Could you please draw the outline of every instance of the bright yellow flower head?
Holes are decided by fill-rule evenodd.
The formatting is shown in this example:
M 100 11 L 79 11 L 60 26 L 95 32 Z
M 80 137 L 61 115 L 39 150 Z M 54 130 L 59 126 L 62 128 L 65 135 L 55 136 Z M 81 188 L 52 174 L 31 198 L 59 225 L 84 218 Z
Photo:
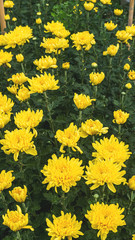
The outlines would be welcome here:
M 7 172 L 4 170 L 2 170 L 0 174 L 0 192 L 4 190 L 5 189 L 7 189 L 11 187 L 12 185 L 12 181 L 16 178 L 12 176 L 12 172 L 14 172 L 12 170 Z
M 30 129 L 16 129 L 12 131 L 11 132 L 7 130 L 6 129 L 4 139 L 0 140 L 0 144 L 2 144 L 3 145 L 1 149 L 5 152 L 5 154 L 9 155 L 11 152 L 14 156 L 14 160 L 17 161 L 18 161 L 19 152 L 25 152 L 26 154 L 30 154 L 34 156 L 37 155 L 36 147 L 35 146 L 32 140 L 33 136 L 33 134 L 28 130 Z
M 128 182 L 128 185 L 131 190 L 135 190 L 135 175 L 131 177 Z
M 5 127 L 5 126 L 11 119 L 11 112 L 5 113 L 0 112 L 0 129 Z
M 10 15 L 8 14 L 7 13 L 4 17 L 4 18 L 6 21 L 10 20 Z
M 66 236 L 68 240 L 72 240 L 72 238 L 78 238 L 79 236 L 84 234 L 80 231 L 81 227 L 82 221 L 78 222 L 75 215 L 71 216 L 71 213 L 66 213 L 65 215 L 63 211 L 61 211 L 61 216 L 57 217 L 56 218 L 54 214 L 53 217 L 53 222 L 51 222 L 47 217 L 46 221 L 48 228 L 46 230 L 48 231 L 48 235 L 51 236 L 51 240 L 61 240 L 66 238 Z
M 21 202 L 19 203 L 25 202 L 25 200 L 27 196 L 27 188 L 24 184 L 24 189 L 20 187 L 16 187 L 11 191 L 9 191 L 9 193 L 13 199 L 17 202 Z
M 5 52 L 2 50 L 0 50 L 0 65 L 1 67 L 4 63 L 5 64 L 10 68 L 11 68 L 11 64 L 8 63 L 11 61 L 12 61 L 12 56 L 13 56 L 11 52 Z
M 7 79 L 7 81 L 11 81 L 15 84 L 17 85 L 21 85 L 25 82 L 29 80 L 29 78 L 25 76 L 26 75 L 22 72 L 23 73 L 17 73 L 13 75 L 12 76 L 11 78 Z
M 79 94 L 79 95 L 76 93 L 74 93 L 74 97 L 73 100 L 75 104 L 78 109 L 84 109 L 91 105 L 92 105 L 92 101 L 96 101 L 96 99 L 90 99 L 90 97 L 83 94 Z
M 8 209 L 6 214 L 4 215 L 2 215 L 3 221 L 4 219 L 3 225 L 4 225 L 8 226 L 11 230 L 16 232 L 17 231 L 21 230 L 22 229 L 31 229 L 29 230 L 33 231 L 35 230 L 31 227 L 33 226 L 28 225 L 28 213 L 24 214 L 26 215 L 22 214 L 22 212 L 20 206 L 17 205 L 17 211 L 11 211 Z
M 123 11 L 123 10 L 118 9 L 114 9 L 114 14 L 118 16 L 122 15 Z
M 41 18 L 37 18 L 36 20 L 36 24 L 41 24 L 42 22 Z
M 128 83 L 124 86 L 128 89 L 131 89 L 132 88 L 132 84 L 130 83 Z
M 84 5 L 85 10 L 90 11 L 94 8 L 94 4 L 91 2 L 85 2 Z
M 16 97 L 19 101 L 23 102 L 21 101 L 25 101 L 29 99 L 30 97 L 30 91 L 27 89 L 29 88 L 27 88 L 22 84 L 20 88 L 17 93 Z
M 127 62 L 124 66 L 124 70 L 127 71 L 131 70 L 130 69 L 130 66 Z
M 119 142 L 119 140 L 113 135 L 111 135 L 110 139 L 104 137 L 104 138 L 99 141 L 101 142 L 96 141 L 95 143 L 92 143 L 93 148 L 98 152 L 93 152 L 92 155 L 94 157 L 98 160 L 113 160 L 113 162 L 115 162 L 119 164 L 121 164 L 121 166 L 125 166 L 124 162 L 129 159 L 129 158 L 132 153 L 130 152 L 129 151 L 128 147 L 130 146 L 125 144 L 123 141 Z
M 135 25 L 133 24 L 130 26 L 126 26 L 126 32 L 130 33 L 132 36 L 135 36 Z
M 135 71 L 134 70 L 130 70 L 128 74 L 129 79 L 131 80 L 135 80 Z
M 6 95 L 2 95 L 1 91 L 0 93 L 0 114 L 3 114 L 1 113 L 6 114 L 7 114 L 12 111 L 12 107 L 14 106 L 14 102 L 9 98 L 8 99 Z
M 91 204 L 90 206 L 91 210 L 89 211 L 87 211 L 87 213 L 85 216 L 89 221 L 91 223 L 91 227 L 94 229 L 98 229 L 99 230 L 97 236 L 98 238 L 100 235 L 101 239 L 101 240 L 105 240 L 107 237 L 107 233 L 108 235 L 109 231 L 113 231 L 115 234 L 117 231 L 117 227 L 120 226 L 126 225 L 126 222 L 123 220 L 124 216 L 122 214 L 124 210 L 124 208 L 120 209 L 118 204 L 110 204 L 110 205 L 102 203 L 97 202 L 96 204 Z
M 55 137 L 61 144 L 62 142 L 61 148 L 60 146 L 60 151 L 61 153 L 65 153 L 66 152 L 62 149 L 66 146 L 71 147 L 73 151 L 74 151 L 78 150 L 82 155 L 82 150 L 77 146 L 77 142 L 78 142 L 80 138 L 79 129 L 78 131 L 76 124 L 75 126 L 73 122 L 69 125 L 69 127 L 65 129 L 63 130 L 65 131 L 57 130 Z
M 103 53 L 104 57 L 106 55 L 115 56 L 117 53 L 119 49 L 119 44 L 117 44 L 117 46 L 113 45 L 110 45 L 107 49 L 107 51 L 104 51 Z
M 68 62 L 66 62 L 62 64 L 62 68 L 68 70 L 70 67 L 70 63 Z
M 13 22 L 16 22 L 17 20 L 16 16 L 15 18 L 14 16 L 12 19 Z
M 124 30 L 119 31 L 119 29 L 116 34 L 116 36 L 120 43 L 121 42 L 126 43 L 127 45 L 128 41 L 128 40 L 132 40 L 132 35 Z
M 64 50 L 69 47 L 69 40 L 62 38 L 54 37 L 56 38 L 43 38 L 43 43 L 42 41 L 40 46 L 44 47 L 45 48 L 45 52 L 47 53 L 51 53 L 54 52 L 56 54 L 60 54 L 61 50 L 65 51 Z
M 51 33 L 59 38 L 65 38 L 70 35 L 70 32 L 67 30 L 65 28 L 63 24 L 64 23 L 62 23 L 58 21 L 54 22 L 53 20 L 52 22 L 48 22 L 46 26 L 45 24 L 44 27 L 46 30 L 45 32 L 51 32 Z
M 37 74 L 37 77 L 31 77 L 33 78 L 29 80 L 29 85 L 30 83 L 29 90 L 30 88 L 30 93 L 42 93 L 48 90 L 56 90 L 60 88 L 60 87 L 56 85 L 58 84 L 59 80 L 55 80 L 54 75 L 49 74 L 45 73 L 44 74 L 39 76 Z
M 88 135 L 97 135 L 106 134 L 108 131 L 108 127 L 103 127 L 103 125 L 99 120 L 95 120 L 95 121 L 91 119 L 87 120 L 86 119 L 85 123 L 81 123 L 81 128 L 79 129 L 80 135 L 83 139 L 84 138 L 88 137 Z
M 14 4 L 13 1 L 10 1 L 6 0 L 4 3 L 4 7 L 7 8 L 13 8 Z
M 25 57 L 21 54 L 17 54 L 16 57 L 17 62 L 23 62 L 24 58 Z
M 39 124 L 42 120 L 43 116 L 43 110 L 38 110 L 35 112 L 29 108 L 28 109 L 27 111 L 23 110 L 22 112 L 22 110 L 15 115 L 14 120 L 15 123 L 18 128 L 28 128 L 33 129 L 33 134 L 34 132 L 35 136 L 37 136 L 37 132 L 34 128 L 39 125 Z
M 12 94 L 17 95 L 18 85 L 15 84 L 10 87 L 7 87 L 7 90 L 12 93 Z
M 132 240 L 135 240 L 135 234 L 132 235 Z
M 90 79 L 90 83 L 92 83 L 92 85 L 97 85 L 101 83 L 104 79 L 105 78 L 105 74 L 102 72 L 100 73 L 96 72 L 98 73 L 92 72 L 93 73 L 89 74 Z
M 112 4 L 111 0 L 100 0 L 101 3 L 105 4 L 112 5 Z
M 116 25 L 111 21 L 104 24 L 104 25 L 108 31 L 110 31 L 114 30 L 117 26 L 117 23 Z
M 94 37 L 94 35 L 89 33 L 88 31 L 82 31 L 84 32 L 79 32 L 75 34 L 72 34 L 71 37 L 70 37 L 73 42 L 74 46 L 73 44 L 73 48 L 75 46 L 77 50 L 78 51 L 82 49 L 83 47 L 87 52 L 92 46 L 92 45 L 96 43 Z
M 76 186 L 78 180 L 79 182 L 83 174 L 83 168 L 85 168 L 81 166 L 82 162 L 82 161 L 78 160 L 80 159 L 72 158 L 70 160 L 69 156 L 65 157 L 64 158 L 63 154 L 58 158 L 54 153 L 51 160 L 50 158 L 48 161 L 48 165 L 44 165 L 43 169 L 41 171 L 45 177 L 46 177 L 42 183 L 44 184 L 48 183 L 47 187 L 46 189 L 48 190 L 53 187 L 55 188 L 56 194 L 57 192 L 57 187 L 61 187 L 64 192 L 68 192 L 72 186 Z
M 114 117 L 113 122 L 115 123 L 116 122 L 118 124 L 124 124 L 127 120 L 129 116 L 130 115 L 126 112 L 121 111 L 123 110 L 118 110 L 113 112 Z
M 122 176 L 127 172 L 125 170 L 121 171 L 121 166 L 116 163 L 115 163 L 112 161 L 97 161 L 94 163 L 91 161 L 89 161 L 89 166 L 86 167 L 87 171 L 85 173 L 87 174 L 83 177 L 87 180 L 86 183 L 87 185 L 92 184 L 93 184 L 90 188 L 92 191 L 100 186 L 104 186 L 102 185 L 107 184 L 108 188 L 113 192 L 115 193 L 116 191 L 114 184 L 119 185 L 123 182 L 125 184 L 127 179 Z
M 56 58 L 53 58 L 49 56 L 45 56 L 44 58 L 43 56 L 38 60 L 37 58 L 33 63 L 37 66 L 37 70 L 40 70 L 42 74 L 43 70 L 51 68 L 57 68 L 58 67 L 56 63 L 57 63 L 57 62 Z

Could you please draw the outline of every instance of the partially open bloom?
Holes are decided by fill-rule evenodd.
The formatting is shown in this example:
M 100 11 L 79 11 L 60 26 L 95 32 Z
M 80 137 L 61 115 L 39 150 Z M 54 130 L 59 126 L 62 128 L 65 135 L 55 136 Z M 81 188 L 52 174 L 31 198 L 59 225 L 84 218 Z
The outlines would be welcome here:
M 48 22 L 46 26 L 45 24 L 44 27 L 46 30 L 45 32 L 51 32 L 51 33 L 59 38 L 65 38 L 70 35 L 70 32 L 67 30 L 65 28 L 63 24 L 64 23 L 62 23 L 58 21 L 54 22 L 53 20 L 52 22 Z
M 130 33 L 131 34 L 133 35 L 131 36 L 135 36 L 135 25 L 133 24 L 130 26 L 126 26 L 126 32 Z
M 53 58 L 49 56 L 45 56 L 44 58 L 43 56 L 38 60 L 37 58 L 33 63 L 37 66 L 37 70 L 40 70 L 42 74 L 43 70 L 51 68 L 57 68 L 58 67 L 56 63 L 57 63 L 57 62 L 56 58 Z
M 100 0 L 101 3 L 111 5 L 112 4 L 111 0 Z
M 105 78 L 105 74 L 102 72 L 100 73 L 96 72 L 98 73 L 92 72 L 90 75 L 89 73 L 90 83 L 92 83 L 92 85 L 97 85 L 101 83 L 104 79 Z
M 0 129 L 4 128 L 7 123 L 11 120 L 11 112 L 5 113 L 0 112 Z
M 16 57 L 17 62 L 23 62 L 24 58 L 25 57 L 21 54 L 17 54 Z
M 82 138 L 86 138 L 89 135 L 97 135 L 106 134 L 108 131 L 108 127 L 103 127 L 103 125 L 99 120 L 95 120 L 95 121 L 91 119 L 87 120 L 86 119 L 85 123 L 81 123 L 81 128 L 79 128 L 80 135 Z
M 86 167 L 87 171 L 85 173 L 87 174 L 83 177 L 87 180 L 86 183 L 87 185 L 92 184 L 93 184 L 90 188 L 92 191 L 100 186 L 104 186 L 102 185 L 107 184 L 108 188 L 113 192 L 115 193 L 116 191 L 114 184 L 116 185 L 120 185 L 123 182 L 125 184 L 127 179 L 122 176 L 127 172 L 125 170 L 121 171 L 121 166 L 116 163 L 115 163 L 112 161 L 96 161 L 95 163 L 91 161 L 89 161 L 89 166 Z
M 51 53 L 54 52 L 56 54 L 60 54 L 62 49 L 63 51 L 67 48 L 69 47 L 69 41 L 68 39 L 55 37 L 56 38 L 43 38 L 43 43 L 42 41 L 40 46 L 44 47 L 45 48 L 45 52 L 47 53 Z
M 4 17 L 4 18 L 6 21 L 10 20 L 10 15 L 8 14 L 7 13 Z
M 107 49 L 107 51 L 104 51 L 103 53 L 104 57 L 106 55 L 115 56 L 117 53 L 119 48 L 119 44 L 116 45 L 118 46 L 112 45 L 110 45 Z
M 0 140 L 0 144 L 2 144 L 3 145 L 1 149 L 5 152 L 5 154 L 9 155 L 11 152 L 14 156 L 14 160 L 17 161 L 18 161 L 19 152 L 25 152 L 26 154 L 30 154 L 34 156 L 37 155 L 36 147 L 35 146 L 32 140 L 33 136 L 33 134 L 28 130 L 30 129 L 16 129 L 12 131 L 11 132 L 7 130 L 6 129 L 4 139 L 2 139 Z
M 117 26 L 117 23 L 116 25 L 111 21 L 104 24 L 104 25 L 108 31 L 110 31 L 114 30 Z
M 78 109 L 84 109 L 93 104 L 91 103 L 94 101 L 96 101 L 96 99 L 90 99 L 90 97 L 83 94 L 79 94 L 79 95 L 76 93 L 75 92 L 73 100 L 75 104 Z
M 16 22 L 17 20 L 16 16 L 15 18 L 14 16 L 12 19 L 13 22 Z
M 0 174 L 0 193 L 5 189 L 7 189 L 11 187 L 12 185 L 12 181 L 16 178 L 12 176 L 12 172 L 14 172 L 12 170 L 7 172 L 4 170 L 2 170 Z
M 20 206 L 17 205 L 17 210 L 15 211 L 11 211 L 8 209 L 6 214 L 4 215 L 2 215 L 3 221 L 4 219 L 3 225 L 4 225 L 8 226 L 11 230 L 16 232 L 17 231 L 21 230 L 22 229 L 31 229 L 29 230 L 33 231 L 35 230 L 31 227 L 33 226 L 28 225 L 28 213 L 24 214 L 26 215 L 22 214 L 22 212 Z
M 71 158 L 70 160 L 69 156 L 65 157 L 62 155 L 58 158 L 54 153 L 51 160 L 50 158 L 48 161 L 48 165 L 44 165 L 43 169 L 40 171 L 44 174 L 45 178 L 43 182 L 41 183 L 45 184 L 48 183 L 47 187 L 47 191 L 48 190 L 53 187 L 55 187 L 55 191 L 57 192 L 57 187 L 61 187 L 64 192 L 68 192 L 72 186 L 76 186 L 78 180 L 79 182 L 83 174 L 83 168 L 85 168 L 81 166 L 82 162 L 77 158 Z
M 116 32 L 116 36 L 119 42 L 120 42 L 128 44 L 128 40 L 132 40 L 132 35 L 124 30 L 119 30 Z
M 4 3 L 4 7 L 7 8 L 13 8 L 14 4 L 13 1 L 8 0 L 10 1 L 6 0 Z
M 41 24 L 42 22 L 41 18 L 37 18 L 36 20 L 36 24 Z
M 7 90 L 12 93 L 12 94 L 17 95 L 18 85 L 15 84 L 9 87 L 7 87 Z
M 135 71 L 134 70 L 130 70 L 128 73 L 128 76 L 130 80 L 135 80 Z
M 7 79 L 7 81 L 11 81 L 15 84 L 17 85 L 21 85 L 25 82 L 29 80 L 29 78 L 25 76 L 26 75 L 22 72 L 23 73 L 17 73 L 13 75 L 12 76 L 11 78 Z
M 0 93 L 0 114 L 7 114 L 12 111 L 12 107 L 14 106 L 14 102 L 9 98 L 8 99 L 6 95 L 2 95 L 1 91 Z
M 124 66 L 124 70 L 127 71 L 131 70 L 130 69 L 130 66 L 127 62 Z
M 135 175 L 134 175 L 129 179 L 128 183 L 128 187 L 132 190 L 135 190 Z
M 82 31 L 84 32 L 79 32 L 75 34 L 72 34 L 71 37 L 70 37 L 73 42 L 74 46 L 73 44 L 73 48 L 75 46 L 77 50 L 78 51 L 82 49 L 83 47 L 87 52 L 92 46 L 92 45 L 96 43 L 94 37 L 94 35 L 89 33 L 88 31 Z
M 113 135 L 111 135 L 110 139 L 104 137 L 104 138 L 99 141 L 101 142 L 96 141 L 95 143 L 92 143 L 92 145 L 97 152 L 93 152 L 92 155 L 94 157 L 98 160 L 113 160 L 113 162 L 115 162 L 119 164 L 121 164 L 121 166 L 125 166 L 124 162 L 130 158 L 131 152 L 129 152 L 129 148 L 128 150 L 129 145 L 125 145 L 125 143 L 123 141 L 119 142 L 119 140 Z
M 128 83 L 124 86 L 128 89 L 131 89 L 132 88 L 132 84 L 130 83 Z
M 121 10 L 119 9 L 114 9 L 114 14 L 118 16 L 122 15 L 123 11 L 121 8 Z
M 12 55 L 13 56 L 11 52 L 4 52 L 1 48 L 0 53 L 0 66 L 4 65 L 5 64 L 10 68 L 11 68 L 11 64 L 9 63 L 12 59 Z
M 62 64 L 62 68 L 68 70 L 70 67 L 70 63 L 68 62 L 66 62 Z
M 9 191 L 9 193 L 13 199 L 17 202 L 21 202 L 19 203 L 25 202 L 25 200 L 27 196 L 27 188 L 24 184 L 24 188 L 19 187 L 15 187 L 12 191 Z
M 66 146 L 71 147 L 73 151 L 74 151 L 78 150 L 82 155 L 82 150 L 77 146 L 77 142 L 78 142 L 80 138 L 79 129 L 78 131 L 76 124 L 75 126 L 73 122 L 69 125 L 69 127 L 65 129 L 63 130 L 65 131 L 57 130 L 55 137 L 61 144 L 62 142 L 61 148 L 60 146 L 60 151 L 61 153 L 65 153 L 66 152 L 62 149 Z
M 101 240 L 105 240 L 107 237 L 107 233 L 108 235 L 109 231 L 113 231 L 115 234 L 117 231 L 117 227 L 126 225 L 126 222 L 123 220 L 124 216 L 122 214 L 124 210 L 124 208 L 119 208 L 119 205 L 117 204 L 110 204 L 110 205 L 102 203 L 97 202 L 96 204 L 91 204 L 90 206 L 91 210 L 89 211 L 87 211 L 87 213 L 85 216 L 89 221 L 91 223 L 91 227 L 94 229 L 98 229 L 99 230 L 97 236 L 98 238 L 100 235 L 101 239 Z
M 129 114 L 128 113 L 121 110 L 118 110 L 113 112 L 114 117 L 113 122 L 115 123 L 116 122 L 118 124 L 124 124 L 127 120 L 129 116 Z
M 85 2 L 84 5 L 85 10 L 90 11 L 94 8 L 94 4 L 91 2 Z
M 51 240 L 61 240 L 66 238 L 66 236 L 68 240 L 72 240 L 72 238 L 78 238 L 79 236 L 84 234 L 80 231 L 81 227 L 82 221 L 78 222 L 75 215 L 71 216 L 71 213 L 66 213 L 65 215 L 63 211 L 61 211 L 61 216 L 57 217 L 55 215 L 51 216 L 53 217 L 53 224 L 47 217 L 46 221 L 48 228 L 46 230 L 48 231 L 48 235 L 51 236 Z
M 20 88 L 17 93 L 16 97 L 19 101 L 23 102 L 21 101 L 25 101 L 29 99 L 30 97 L 30 92 L 28 88 L 27 88 L 22 84 Z

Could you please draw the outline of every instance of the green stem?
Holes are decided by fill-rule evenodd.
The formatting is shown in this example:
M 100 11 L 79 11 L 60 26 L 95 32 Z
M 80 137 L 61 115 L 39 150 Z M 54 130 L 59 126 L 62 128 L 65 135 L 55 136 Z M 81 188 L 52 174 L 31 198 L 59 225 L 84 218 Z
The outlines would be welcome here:
M 25 71 L 23 63 L 21 61 L 21 65 L 22 71 L 25 75 Z
M 87 22 L 87 26 L 89 32 L 89 11 L 87 11 L 86 14 Z
M 82 110 L 79 110 L 79 118 L 78 119 L 79 125 L 81 125 L 82 117 Z
M 51 112 L 49 106 L 48 96 L 47 96 L 46 92 L 42 93 L 44 94 L 45 101 L 46 103 L 46 107 L 48 112 L 49 118 L 49 122 L 52 130 L 55 135 L 55 133 L 53 121 L 51 114 Z
M 24 202 L 23 201 L 22 206 L 23 208 L 25 213 L 27 213 L 28 208 L 26 206 Z
M 131 191 L 130 202 L 128 207 L 127 214 L 131 213 L 130 212 L 131 207 L 134 199 L 134 193 L 135 192 Z
M 83 85 L 84 81 L 84 49 L 82 47 L 81 52 L 81 60 L 82 64 L 81 73 L 81 81 Z
M 7 211 L 8 207 L 5 197 L 2 191 L 0 194 L 0 198 L 2 201 L 4 206 L 4 210 Z
M 104 201 L 105 193 L 105 183 L 102 188 L 102 196 L 101 200 Z
M 65 70 L 65 79 L 64 77 L 65 85 L 65 95 L 67 95 L 67 70 Z
M 67 212 L 67 200 L 66 202 L 67 197 L 63 191 L 61 198 L 61 204 L 64 212 Z
M 93 144 L 95 141 L 95 137 L 96 136 L 92 135 L 92 140 Z
M 16 232 L 17 237 L 16 240 L 21 240 L 22 239 L 19 231 Z

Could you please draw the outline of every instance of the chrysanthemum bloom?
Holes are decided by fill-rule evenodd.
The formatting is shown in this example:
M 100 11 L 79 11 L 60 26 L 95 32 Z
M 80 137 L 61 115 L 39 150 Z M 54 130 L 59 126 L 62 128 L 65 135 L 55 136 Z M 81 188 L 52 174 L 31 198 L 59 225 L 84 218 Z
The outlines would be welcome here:
M 0 112 L 0 129 L 4 128 L 7 123 L 11 120 L 11 112 L 5 113 Z
M 73 42 L 74 46 L 73 44 L 73 48 L 75 46 L 77 50 L 78 51 L 82 49 L 83 47 L 86 51 L 90 50 L 90 49 L 92 46 L 93 45 L 96 43 L 94 38 L 94 34 L 91 34 L 87 31 L 82 31 L 84 32 L 79 32 L 75 34 L 72 34 L 71 37 L 70 37 Z
M 135 25 L 133 24 L 130 26 L 126 26 L 126 32 L 130 33 L 131 34 L 133 35 L 131 36 L 135 36 Z
M 41 18 L 37 18 L 36 20 L 36 24 L 41 24 L 42 22 Z
M 42 74 L 43 70 L 50 68 L 57 68 L 58 66 L 57 67 L 57 62 L 56 58 L 53 58 L 49 56 L 45 56 L 44 58 L 43 56 L 38 60 L 37 58 L 33 63 L 38 67 L 36 69 L 41 71 Z
M 81 123 L 81 128 L 79 128 L 80 135 L 82 138 L 86 138 L 89 135 L 97 135 L 106 134 L 108 131 L 108 127 L 103 127 L 103 125 L 99 120 L 95 120 L 95 121 L 91 119 L 87 120 L 86 119 L 85 123 Z
M 123 11 L 123 10 L 118 9 L 114 9 L 114 14 L 118 16 L 122 15 Z
M 129 114 L 128 113 L 121 110 L 118 110 L 113 112 L 114 120 L 113 118 L 113 123 L 122 124 L 124 124 L 127 120 L 129 116 Z
M 4 3 L 4 7 L 7 8 L 13 8 L 14 4 L 13 1 L 10 1 L 6 0 Z
M 72 238 L 78 238 L 80 234 L 81 235 L 85 235 L 80 231 L 81 227 L 82 221 L 78 222 L 75 215 L 71 216 L 71 213 L 66 213 L 65 215 L 63 211 L 61 211 L 61 216 L 57 217 L 55 215 L 51 216 L 53 217 L 53 222 L 51 222 L 47 217 L 46 221 L 48 228 L 45 229 L 48 231 L 48 235 L 51 236 L 51 240 L 61 240 L 67 238 L 68 240 L 72 240 Z
M 93 152 L 92 155 L 94 157 L 98 160 L 113 160 L 113 162 L 115 162 L 119 164 L 121 164 L 121 166 L 125 166 L 124 162 L 129 159 L 129 158 L 132 153 L 130 152 L 129 151 L 128 147 L 130 146 L 125 144 L 123 141 L 119 142 L 119 140 L 113 135 L 111 135 L 110 139 L 104 137 L 104 138 L 99 141 L 101 142 L 96 141 L 95 143 L 92 143 L 93 148 L 98 152 Z
M 4 18 L 6 21 L 10 20 L 10 15 L 8 14 L 7 13 L 4 17 Z
M 57 192 L 57 187 L 61 187 L 64 192 L 68 192 L 72 186 L 76 186 L 78 180 L 79 182 L 83 174 L 83 168 L 85 168 L 81 166 L 82 162 L 77 158 L 71 158 L 70 160 L 69 156 L 65 157 L 64 158 L 63 154 L 58 158 L 54 153 L 51 160 L 50 158 L 48 161 L 48 165 L 44 165 L 43 169 L 41 171 L 45 177 L 46 177 L 42 183 L 44 184 L 48 183 L 48 184 L 46 189 L 48 190 L 53 187 L 55 188 L 56 194 Z
M 110 31 L 114 30 L 117 26 L 117 23 L 116 25 L 111 21 L 104 24 L 104 25 L 108 31 Z
M 5 44 L 5 39 L 4 35 L 0 35 L 0 46 L 4 46 Z
M 5 154 L 9 155 L 11 152 L 14 156 L 14 160 L 17 161 L 18 161 L 19 152 L 25 152 L 26 154 L 30 154 L 34 156 L 37 155 L 36 147 L 35 146 L 33 141 L 32 140 L 33 136 L 34 136 L 32 132 L 29 131 L 29 129 L 16 129 L 12 131 L 11 132 L 7 130 L 6 129 L 4 139 L 2 139 L 0 140 L 0 144 L 2 144 L 3 145 L 1 149 L 5 152 Z
M 100 235 L 101 239 L 101 240 L 105 240 L 107 237 L 107 233 L 108 235 L 109 231 L 113 231 L 115 234 L 117 231 L 117 227 L 126 225 L 126 223 L 124 219 L 123 221 L 124 215 L 122 215 L 124 208 L 119 208 L 119 205 L 117 204 L 110 204 L 110 205 L 102 203 L 96 202 L 98 203 L 92 204 L 90 206 L 91 210 L 86 212 L 88 213 L 84 215 L 89 221 L 91 223 L 91 227 L 94 229 L 98 229 L 99 230 L 97 236 L 98 238 Z
M 12 181 L 16 178 L 12 176 L 12 172 L 14 172 L 12 170 L 7 172 L 4 170 L 2 170 L 0 174 L 0 192 L 4 190 L 5 189 L 7 189 L 11 187 L 12 185 Z
M 0 93 L 0 113 L 4 113 L 5 114 L 6 113 L 7 114 L 12 111 L 12 107 L 14 106 L 14 102 L 9 98 L 8 99 L 6 95 L 2 95 L 1 91 Z
M 113 45 L 110 45 L 107 49 L 107 51 L 104 51 L 103 53 L 104 57 L 106 55 L 115 56 L 117 53 L 119 49 L 119 44 L 117 44 L 117 46 Z
M 12 19 L 13 22 L 16 22 L 17 20 L 16 16 L 15 18 L 14 16 Z
M 5 64 L 10 68 L 11 68 L 11 64 L 8 63 L 12 61 L 12 56 L 13 56 L 11 52 L 5 52 L 2 50 L 0 50 L 0 65 L 1 67 L 4 63 Z
M 33 129 L 33 132 L 36 137 L 37 135 L 37 130 L 36 132 L 35 127 L 39 125 L 39 124 L 42 120 L 43 116 L 43 110 L 38 110 L 35 112 L 29 108 L 28 109 L 27 111 L 23 110 L 22 110 L 15 115 L 14 120 L 15 123 L 18 128 L 26 128 Z
M 100 73 L 96 72 L 98 73 L 92 72 L 90 75 L 89 73 L 90 83 L 92 83 L 92 85 L 97 85 L 101 83 L 104 79 L 105 78 L 105 74 L 102 72 Z
M 93 104 L 91 103 L 94 101 L 96 101 L 96 99 L 90 99 L 90 97 L 85 95 L 86 94 L 79 94 L 79 95 L 76 93 L 74 93 L 74 97 L 73 100 L 75 104 L 78 109 L 84 109 Z
M 29 78 L 25 76 L 26 75 L 22 72 L 23 73 L 17 73 L 13 75 L 12 76 L 11 78 L 7 79 L 7 81 L 11 81 L 15 84 L 17 85 L 21 85 L 25 82 L 29 80 Z
M 134 70 L 130 70 L 128 74 L 129 79 L 131 80 L 135 80 L 135 71 Z
M 43 42 L 41 42 L 40 47 L 41 45 L 44 49 L 45 47 L 45 51 L 46 53 L 50 53 L 54 52 L 56 54 L 60 54 L 62 49 L 63 51 L 67 48 L 69 47 L 69 40 L 62 38 L 54 37 L 56 38 L 43 38 Z
M 105 4 L 112 5 L 112 4 L 111 0 L 100 0 L 101 3 Z
M 135 234 L 132 235 L 132 240 L 135 240 Z
M 42 93 L 48 90 L 56 90 L 60 88 L 60 87 L 56 85 L 58 84 L 59 80 L 55 80 L 54 75 L 49 74 L 45 73 L 44 74 L 39 76 L 37 74 L 37 77 L 31 77 L 33 78 L 29 80 L 29 85 L 30 83 L 29 90 L 30 88 L 30 93 Z
M 28 88 L 27 88 L 22 84 L 20 88 L 17 93 L 16 97 L 19 101 L 23 102 L 21 101 L 25 101 L 29 99 L 30 97 L 30 92 Z
M 12 191 L 9 191 L 9 193 L 13 199 L 17 202 L 21 202 L 19 203 L 25 202 L 27 195 L 27 188 L 24 184 L 24 188 L 19 187 L 15 187 Z
M 22 214 L 22 212 L 20 206 L 17 205 L 17 211 L 11 211 L 8 209 L 6 214 L 4 215 L 2 215 L 3 221 L 4 219 L 3 225 L 4 225 L 8 226 L 11 230 L 16 232 L 17 231 L 21 230 L 22 229 L 31 229 L 29 230 L 33 231 L 35 230 L 31 227 L 33 226 L 28 225 L 28 213 L 24 214 L 26 215 Z
M 44 27 L 46 30 L 45 32 L 51 32 L 51 33 L 59 38 L 65 38 L 70 35 L 70 32 L 67 30 L 65 28 L 63 24 L 64 23 L 62 23 L 58 21 L 54 22 L 53 20 L 52 22 L 48 22 L 46 26 L 45 24 Z
M 121 31 L 117 31 L 116 36 L 119 42 L 126 43 L 127 45 L 128 41 L 128 40 L 132 40 L 132 35 L 124 30 L 119 30 Z
M 94 4 L 91 2 L 85 2 L 84 5 L 85 10 L 90 11 L 94 8 Z
M 131 190 L 135 190 L 135 175 L 131 177 L 128 182 L 128 185 Z
M 92 184 L 93 184 L 90 188 L 90 190 L 93 190 L 99 187 L 100 186 L 104 186 L 102 185 L 107 184 L 108 187 L 114 194 L 116 191 L 114 184 L 116 185 L 120 185 L 121 183 L 125 184 L 126 182 L 126 178 L 123 177 L 124 174 L 126 174 L 126 172 L 125 170 L 121 171 L 121 165 L 117 165 L 119 164 L 112 162 L 114 161 L 97 161 L 94 163 L 91 161 L 89 161 L 89 166 L 86 167 L 87 171 L 85 173 L 87 174 L 83 177 L 87 180 L 86 183 L 87 185 Z
M 23 62 L 24 58 L 25 57 L 21 54 L 17 54 L 16 57 L 17 62 Z
M 75 126 L 73 122 L 69 125 L 69 127 L 65 129 L 63 130 L 65 131 L 57 130 L 55 137 L 61 144 L 62 142 L 61 148 L 60 146 L 60 151 L 61 153 L 65 153 L 64 149 L 62 149 L 66 146 L 71 147 L 73 151 L 79 150 L 78 151 L 82 154 L 82 150 L 77 146 L 77 142 L 78 142 L 80 138 L 79 129 L 78 131 L 76 124 Z
M 132 88 L 132 84 L 130 83 L 128 83 L 124 86 L 128 89 L 131 89 Z
M 126 63 L 123 68 L 124 68 L 125 71 L 129 71 L 130 69 L 130 65 L 127 63 Z
M 70 63 L 68 62 L 66 62 L 62 64 L 62 68 L 68 70 L 70 67 Z

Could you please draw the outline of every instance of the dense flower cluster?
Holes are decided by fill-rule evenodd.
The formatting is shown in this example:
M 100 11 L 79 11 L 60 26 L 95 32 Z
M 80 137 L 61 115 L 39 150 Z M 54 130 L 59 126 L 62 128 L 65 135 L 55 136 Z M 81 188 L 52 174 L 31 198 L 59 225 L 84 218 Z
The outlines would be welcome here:
M 65 38 L 70 35 L 70 32 L 67 30 L 65 28 L 63 24 L 64 23 L 62 23 L 58 21 L 54 22 L 53 20 L 52 22 L 48 22 L 46 26 L 45 24 L 44 27 L 46 30 L 45 32 L 51 32 L 51 33 L 59 38 Z
M 56 54 L 60 54 L 62 49 L 63 51 L 67 48 L 69 47 L 69 40 L 68 40 L 64 38 L 60 38 L 56 37 L 54 38 L 43 38 L 43 41 L 40 46 L 43 46 L 41 47 L 45 48 L 45 52 L 47 53 L 51 53 L 54 52 Z

